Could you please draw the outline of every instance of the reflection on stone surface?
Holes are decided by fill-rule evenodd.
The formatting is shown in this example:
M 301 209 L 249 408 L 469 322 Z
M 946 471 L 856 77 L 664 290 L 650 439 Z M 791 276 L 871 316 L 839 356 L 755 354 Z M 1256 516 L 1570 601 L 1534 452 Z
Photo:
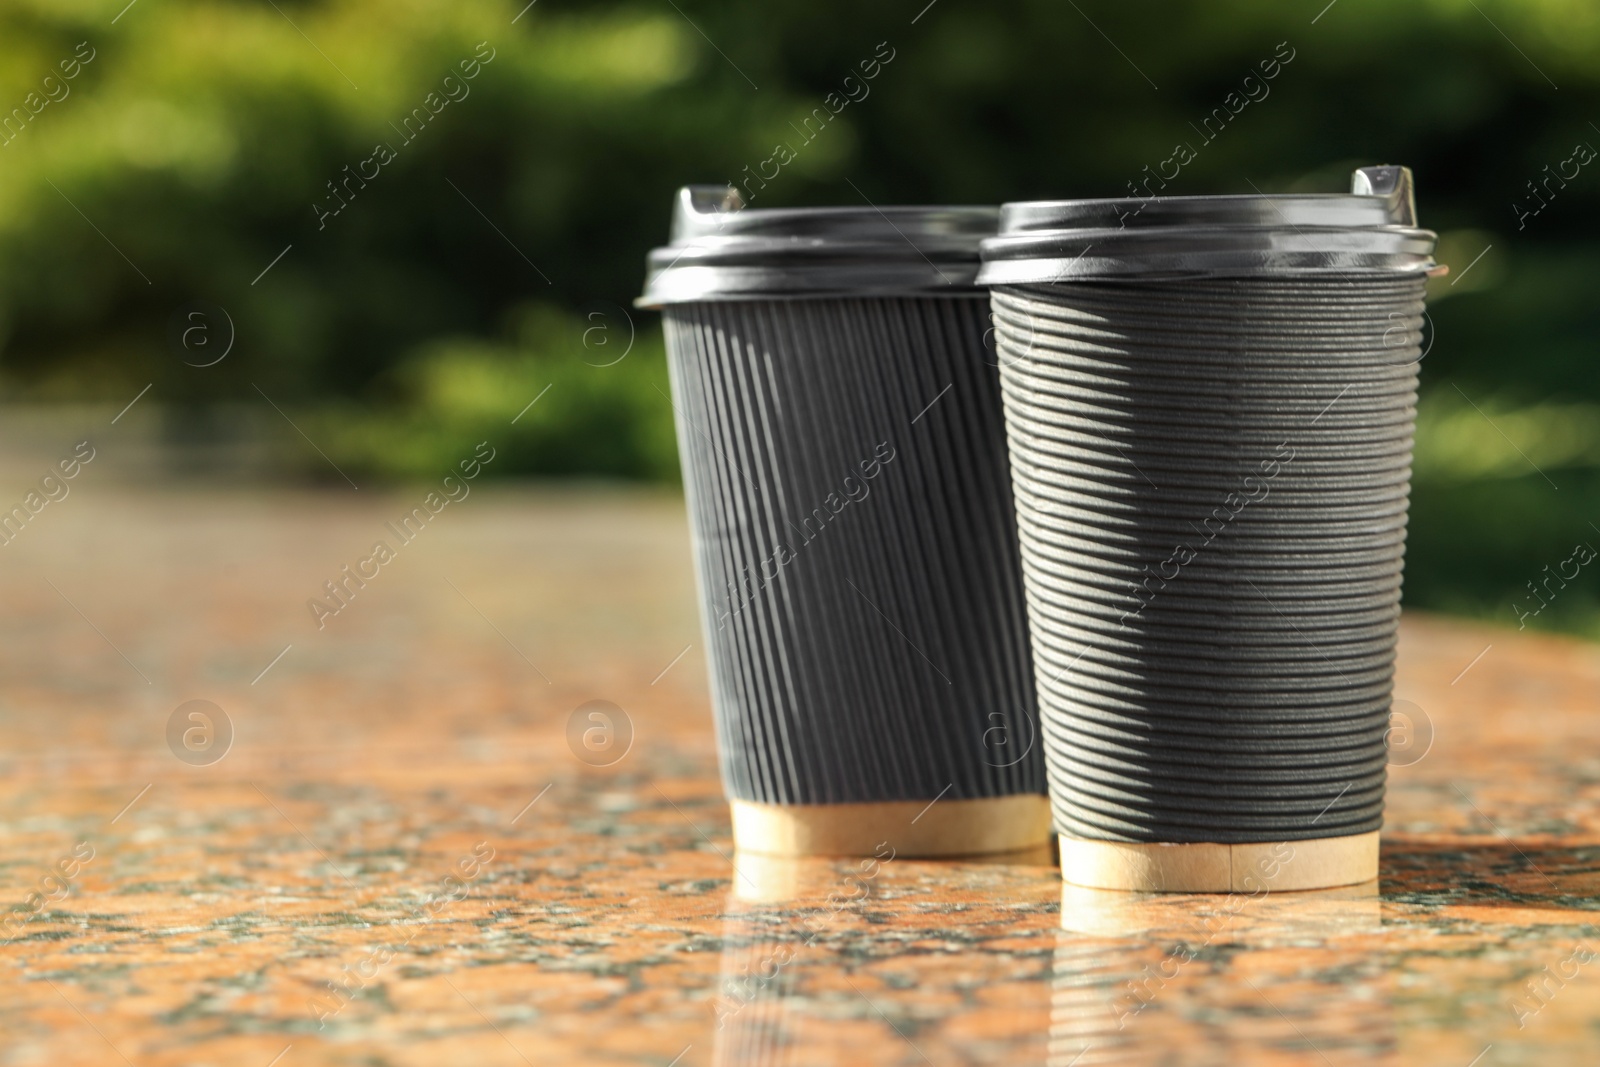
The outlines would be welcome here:
M 1280 893 L 1188 894 L 1128 893 L 1064 885 L 1062 890 L 1061 929 L 1091 936 L 1131 938 L 1177 938 L 1193 943 L 1208 944 L 1219 939 L 1247 939 L 1249 943 L 1264 946 L 1272 940 L 1298 936 L 1334 936 L 1375 931 L 1382 925 L 1378 882 L 1331 889 Z
M 732 858 L 732 881 L 736 897 L 742 901 L 777 903 L 804 900 L 823 900 L 831 896 L 844 900 L 860 892 L 889 864 L 909 861 L 888 857 L 856 860 L 819 857 L 798 858 L 737 851 Z M 978 866 L 997 866 L 1031 868 L 1054 868 L 1054 856 L 1051 844 L 1044 844 L 1032 849 L 948 860 L 954 870 Z
M 792 1009 L 798 971 L 793 965 L 807 946 L 785 929 L 768 933 L 776 916 L 733 912 L 725 919 L 720 981 L 712 1006 L 714 1021 L 713 1067 L 779 1067 L 800 1062 L 793 1054 L 802 1043 L 803 1013 Z
M 1383 928 L 1375 884 L 1347 889 L 1266 895 L 1135 895 L 1069 888 L 1063 895 L 1062 931 L 1056 952 L 1050 1052 L 1052 1063 L 1125 1064 L 1380 1063 L 1392 1062 L 1397 1043 L 1392 997 L 1393 977 L 1383 957 L 1371 951 Z

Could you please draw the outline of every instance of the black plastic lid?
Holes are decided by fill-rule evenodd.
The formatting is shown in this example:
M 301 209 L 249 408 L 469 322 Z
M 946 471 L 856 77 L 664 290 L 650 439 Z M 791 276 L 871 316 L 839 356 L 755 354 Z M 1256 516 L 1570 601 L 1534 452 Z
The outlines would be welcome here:
M 999 235 L 983 241 L 980 285 L 1024 285 L 1108 278 L 1213 277 L 1317 273 L 1406 273 L 1432 270 L 1436 234 L 1417 227 L 1411 171 L 1401 166 L 1376 166 L 1356 170 L 1349 194 L 1201 196 L 1022 202 L 1003 205 Z
M 993 206 L 915 206 L 746 209 L 732 186 L 687 186 L 680 191 L 674 215 L 671 243 L 649 253 L 645 291 L 635 304 L 646 308 L 686 302 L 818 296 L 908 295 L 974 288 L 981 240 L 997 233 L 1000 212 Z

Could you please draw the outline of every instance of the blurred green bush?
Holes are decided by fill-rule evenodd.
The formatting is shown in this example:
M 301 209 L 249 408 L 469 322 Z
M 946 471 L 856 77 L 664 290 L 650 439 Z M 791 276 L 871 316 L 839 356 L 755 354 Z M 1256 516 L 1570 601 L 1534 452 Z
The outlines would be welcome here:
M 511 342 L 497 342 L 474 337 L 442 337 L 418 349 L 388 371 L 376 382 L 374 402 L 321 404 L 312 411 L 305 431 L 347 471 L 382 478 L 433 478 L 486 439 L 497 449 L 496 471 L 547 476 L 579 475 L 670 482 L 679 480 L 665 355 L 658 329 L 635 338 L 618 318 L 622 312 L 591 312 L 593 319 L 576 319 L 554 307 L 536 306 L 527 309 Z M 317 456 L 307 457 L 307 474 L 326 476 Z
M 125 400 L 146 385 L 176 412 L 271 394 L 339 461 L 374 477 L 428 473 L 498 425 L 509 445 L 493 472 L 674 479 L 676 470 L 658 329 L 647 312 L 617 318 L 638 290 L 644 251 L 664 238 L 672 191 L 686 181 L 740 181 L 758 204 L 948 202 L 1123 194 L 1182 141 L 1198 151 L 1165 193 L 1339 190 L 1359 163 L 1406 162 L 1417 171 L 1423 215 L 1455 273 L 1433 283 L 1435 342 L 1424 366 L 1408 602 L 1516 622 L 1514 599 L 1598 520 L 1600 379 L 1593 370 L 1600 163 L 1569 171 L 1576 144 L 1600 145 L 1600 7 L 1575 0 L 1302 0 L 1059 5 L 1049 0 L 761 3 L 450 0 L 2 0 L 0 11 L 0 384 L 9 400 Z M 234 351 L 213 367 L 189 367 L 170 339 L 173 315 L 194 300 L 225 307 L 238 333 Z M 1600 632 L 1597 579 L 1586 574 L 1529 624 Z M 1213 139 L 1199 128 L 1266 59 L 1294 57 Z M 595 306 L 635 347 L 611 366 L 583 343 Z M 853 99 L 821 132 L 805 133 L 805 118 L 835 91 Z M 758 190 L 746 176 L 782 144 L 795 158 Z M 861 64 L 892 54 L 869 81 Z

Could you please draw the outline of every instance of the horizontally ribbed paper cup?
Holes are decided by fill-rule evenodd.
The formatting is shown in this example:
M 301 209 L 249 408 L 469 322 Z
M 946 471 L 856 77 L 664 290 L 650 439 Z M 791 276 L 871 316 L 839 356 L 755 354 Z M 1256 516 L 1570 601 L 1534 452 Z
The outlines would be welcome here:
M 1048 840 L 1049 826 L 996 366 L 985 346 L 987 295 L 973 286 L 979 239 L 995 231 L 995 208 L 872 208 L 744 210 L 728 189 L 698 187 L 680 195 L 672 244 L 653 253 L 644 306 L 662 307 L 724 780 L 738 849 L 784 855 L 936 856 L 1014 851 Z
M 1416 227 L 1409 172 L 1391 166 L 1358 171 L 1352 195 L 1183 197 L 1006 205 L 1000 235 L 984 243 L 981 282 L 990 283 L 1049 778 L 1064 878 L 1081 885 L 1117 889 L 1252 892 L 1355 884 L 1375 878 L 1408 496 L 1424 284 L 1435 236 Z

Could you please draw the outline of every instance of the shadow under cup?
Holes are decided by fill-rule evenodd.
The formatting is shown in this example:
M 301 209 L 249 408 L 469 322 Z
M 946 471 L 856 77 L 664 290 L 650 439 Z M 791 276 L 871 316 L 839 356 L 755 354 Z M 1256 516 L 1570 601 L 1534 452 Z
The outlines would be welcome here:
M 777 854 L 934 856 L 1013 851 L 1048 841 L 1049 826 L 996 365 L 985 346 L 988 298 L 973 286 L 979 241 L 995 229 L 994 208 L 744 209 L 727 188 L 691 187 L 680 194 L 671 245 L 653 252 L 643 306 L 662 308 L 722 767 L 739 850 Z

